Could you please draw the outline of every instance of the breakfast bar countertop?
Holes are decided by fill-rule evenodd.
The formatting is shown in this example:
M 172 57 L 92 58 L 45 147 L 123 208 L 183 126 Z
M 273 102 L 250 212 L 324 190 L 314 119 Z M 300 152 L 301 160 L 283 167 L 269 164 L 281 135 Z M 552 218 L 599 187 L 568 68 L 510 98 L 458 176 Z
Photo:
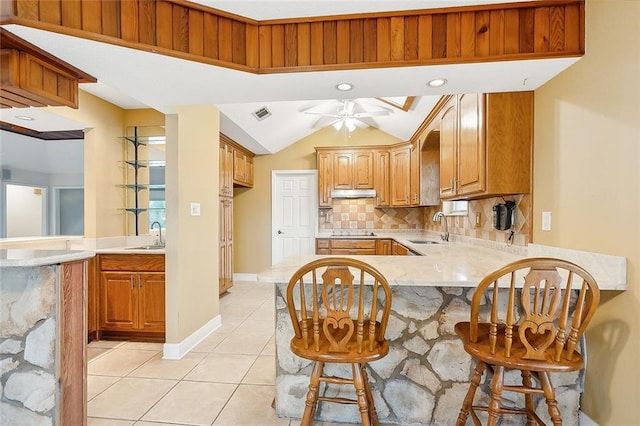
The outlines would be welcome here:
M 526 247 L 507 247 L 506 244 L 487 246 L 470 241 L 440 242 L 438 236 L 413 233 L 377 233 L 369 238 L 391 238 L 419 253 L 422 256 L 386 256 L 374 255 L 352 256 L 370 264 L 379 270 L 393 286 L 475 287 L 482 278 L 491 272 L 509 263 L 525 257 L 554 257 L 566 259 L 583 267 L 593 275 L 601 290 L 626 290 L 626 258 L 581 251 L 531 244 Z M 327 255 L 293 255 L 257 275 L 259 281 L 286 283 L 298 268 L 307 262 Z M 417 244 L 410 241 L 424 239 L 439 242 L 436 244 Z M 317 235 L 321 238 L 331 236 Z

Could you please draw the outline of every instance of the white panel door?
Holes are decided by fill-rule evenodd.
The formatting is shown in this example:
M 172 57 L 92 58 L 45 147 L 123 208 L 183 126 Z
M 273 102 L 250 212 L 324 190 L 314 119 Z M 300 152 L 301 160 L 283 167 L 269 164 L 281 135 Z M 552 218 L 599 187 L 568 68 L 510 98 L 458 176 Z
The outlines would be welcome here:
M 315 236 L 317 228 L 317 170 L 305 170 L 301 171 L 272 171 L 272 266 L 290 255 L 315 254 Z

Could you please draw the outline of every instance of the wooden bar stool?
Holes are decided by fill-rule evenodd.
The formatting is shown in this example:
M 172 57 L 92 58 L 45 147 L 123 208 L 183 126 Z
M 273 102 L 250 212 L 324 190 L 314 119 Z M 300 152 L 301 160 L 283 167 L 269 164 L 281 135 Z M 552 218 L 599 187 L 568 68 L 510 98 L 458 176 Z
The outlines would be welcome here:
M 584 365 L 583 356 L 574 350 L 599 304 L 599 289 L 593 277 L 581 267 L 563 260 L 547 258 L 531 258 L 514 262 L 490 274 L 481 281 L 474 293 L 471 306 L 470 322 L 461 322 L 455 325 L 455 332 L 463 341 L 465 350 L 477 360 L 470 387 L 462 405 L 457 422 L 458 426 L 465 425 L 470 413 L 475 426 L 482 424 L 475 411 L 488 411 L 487 425 L 496 425 L 500 414 L 513 413 L 527 415 L 527 425 L 545 425 L 534 409 L 533 394 L 544 395 L 553 424 L 561 426 L 562 420 L 549 374 L 581 370 Z M 487 407 L 472 404 L 483 373 L 488 369 L 493 371 L 490 400 Z M 506 408 L 500 405 L 502 391 L 522 392 L 525 397 L 525 409 Z M 504 374 L 507 369 L 521 370 L 522 386 L 508 386 L 504 384 Z M 516 289 L 516 282 L 524 279 L 522 290 Z M 540 387 L 534 387 L 533 377 L 540 383 Z
M 387 355 L 389 347 L 385 334 L 391 307 L 391 291 L 386 279 L 373 267 L 364 262 L 349 258 L 331 257 L 313 261 L 301 267 L 290 279 L 287 291 L 287 302 L 295 334 L 290 343 L 291 351 L 297 356 L 314 361 L 301 424 L 311 426 L 319 401 L 347 404 L 357 404 L 363 425 L 377 425 L 378 421 L 365 367 L 366 363 L 380 359 Z M 355 389 L 355 399 L 341 398 L 325 396 L 320 383 L 325 383 L 324 391 L 329 384 L 352 384 Z M 328 377 L 323 374 L 325 363 L 351 364 L 352 377 Z

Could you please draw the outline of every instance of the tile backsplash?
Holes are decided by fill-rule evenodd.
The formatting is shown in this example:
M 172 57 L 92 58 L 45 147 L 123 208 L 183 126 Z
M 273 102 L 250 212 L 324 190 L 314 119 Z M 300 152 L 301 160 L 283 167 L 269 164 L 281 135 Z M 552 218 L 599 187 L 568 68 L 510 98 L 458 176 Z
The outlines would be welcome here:
M 427 230 L 442 232 L 442 224 L 431 221 L 433 216 L 441 207 L 392 208 L 375 208 L 375 199 L 339 199 L 333 201 L 333 209 L 321 209 L 319 217 L 319 228 L 321 232 L 335 229 L 400 230 L 414 229 L 418 231 Z M 512 243 L 516 246 L 526 246 L 531 240 L 531 194 L 524 194 L 515 196 L 499 197 L 469 201 L 469 216 L 448 217 L 449 230 L 452 235 L 456 235 L 506 243 L 511 231 L 501 231 L 494 229 L 492 224 L 493 206 L 506 200 L 516 201 L 514 234 Z M 480 224 L 476 227 L 476 215 L 480 212 Z

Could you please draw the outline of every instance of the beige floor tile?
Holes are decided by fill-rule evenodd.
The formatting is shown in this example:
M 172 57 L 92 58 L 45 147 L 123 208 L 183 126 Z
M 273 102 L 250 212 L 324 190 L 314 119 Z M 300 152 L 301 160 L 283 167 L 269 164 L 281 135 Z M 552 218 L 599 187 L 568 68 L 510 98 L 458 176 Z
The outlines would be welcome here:
M 110 351 L 112 350 L 111 348 L 89 347 L 87 349 L 87 356 L 88 362 L 90 362 Z
M 119 347 L 125 343 L 127 342 L 119 341 L 100 340 L 98 341 L 93 341 L 88 344 L 89 349 L 90 348 L 106 348 L 110 349 Z
M 212 333 L 204 339 L 189 352 L 192 353 L 200 353 L 198 352 L 206 353 L 210 352 L 221 342 L 228 337 L 229 333 L 221 333 L 217 331 Z
M 245 376 L 242 381 L 243 384 L 270 385 L 275 385 L 275 372 L 276 374 L 275 356 L 258 356 L 256 360 Z
M 129 378 L 125 377 L 91 400 L 87 405 L 88 415 L 94 417 L 135 420 L 138 420 L 172 388 L 176 385 L 177 381 L 171 380 L 136 378 Z
M 180 380 L 200 362 L 205 357 L 204 353 L 191 353 L 186 354 L 183 358 L 176 360 L 162 359 L 162 354 L 159 353 L 136 369 L 129 374 L 128 377 L 135 377 L 156 378 Z
M 216 329 L 214 333 L 219 334 L 230 334 L 245 320 L 241 318 L 241 319 L 223 316 L 222 319 L 222 324 L 220 328 Z
M 135 422 L 128 420 L 122 420 L 108 419 L 88 417 L 87 422 L 87 426 L 133 426 Z
M 285 426 L 289 425 L 289 420 L 278 418 L 275 413 L 275 411 L 271 406 L 275 393 L 274 386 L 240 385 L 214 423 L 214 425 L 240 426 L 247 425 L 280 425 Z
M 153 422 L 142 421 L 138 421 L 132 426 L 191 426 L 187 424 L 175 423 Z
M 275 331 L 275 320 L 255 320 L 247 319 L 240 324 L 234 331 L 234 333 L 257 334 L 272 336 Z
M 257 357 L 253 355 L 219 354 L 212 353 L 208 355 L 190 372 L 185 376 L 184 380 L 229 383 L 239 384 L 253 364 Z
M 120 379 L 121 377 L 88 375 L 87 380 L 87 400 L 89 401 L 112 385 Z
M 248 317 L 249 320 L 270 321 L 275 321 L 275 303 L 270 300 L 265 302 Z
M 236 333 L 230 335 L 217 346 L 211 353 L 243 354 L 259 355 L 271 337 L 268 335 Z
M 275 337 L 271 337 L 265 346 L 260 354 L 261 355 L 276 355 L 276 352 Z
M 177 385 L 154 406 L 149 412 L 145 414 L 142 420 L 175 423 L 184 423 L 192 425 L 211 425 L 220 412 L 235 389 L 237 385 L 216 383 L 182 381 Z
M 230 319 L 243 320 L 248 318 L 254 311 L 260 307 L 263 301 L 256 300 L 252 301 L 251 300 L 247 301 L 237 301 L 226 303 L 220 303 L 220 312 L 224 321 L 225 318 Z
M 133 350 L 118 349 L 105 354 L 88 364 L 88 373 L 92 375 L 117 376 L 121 377 L 125 376 L 156 355 L 159 351 Z
M 137 349 L 144 350 L 163 351 L 164 343 L 136 342 L 132 341 L 130 342 L 126 342 L 119 348 L 127 350 Z

